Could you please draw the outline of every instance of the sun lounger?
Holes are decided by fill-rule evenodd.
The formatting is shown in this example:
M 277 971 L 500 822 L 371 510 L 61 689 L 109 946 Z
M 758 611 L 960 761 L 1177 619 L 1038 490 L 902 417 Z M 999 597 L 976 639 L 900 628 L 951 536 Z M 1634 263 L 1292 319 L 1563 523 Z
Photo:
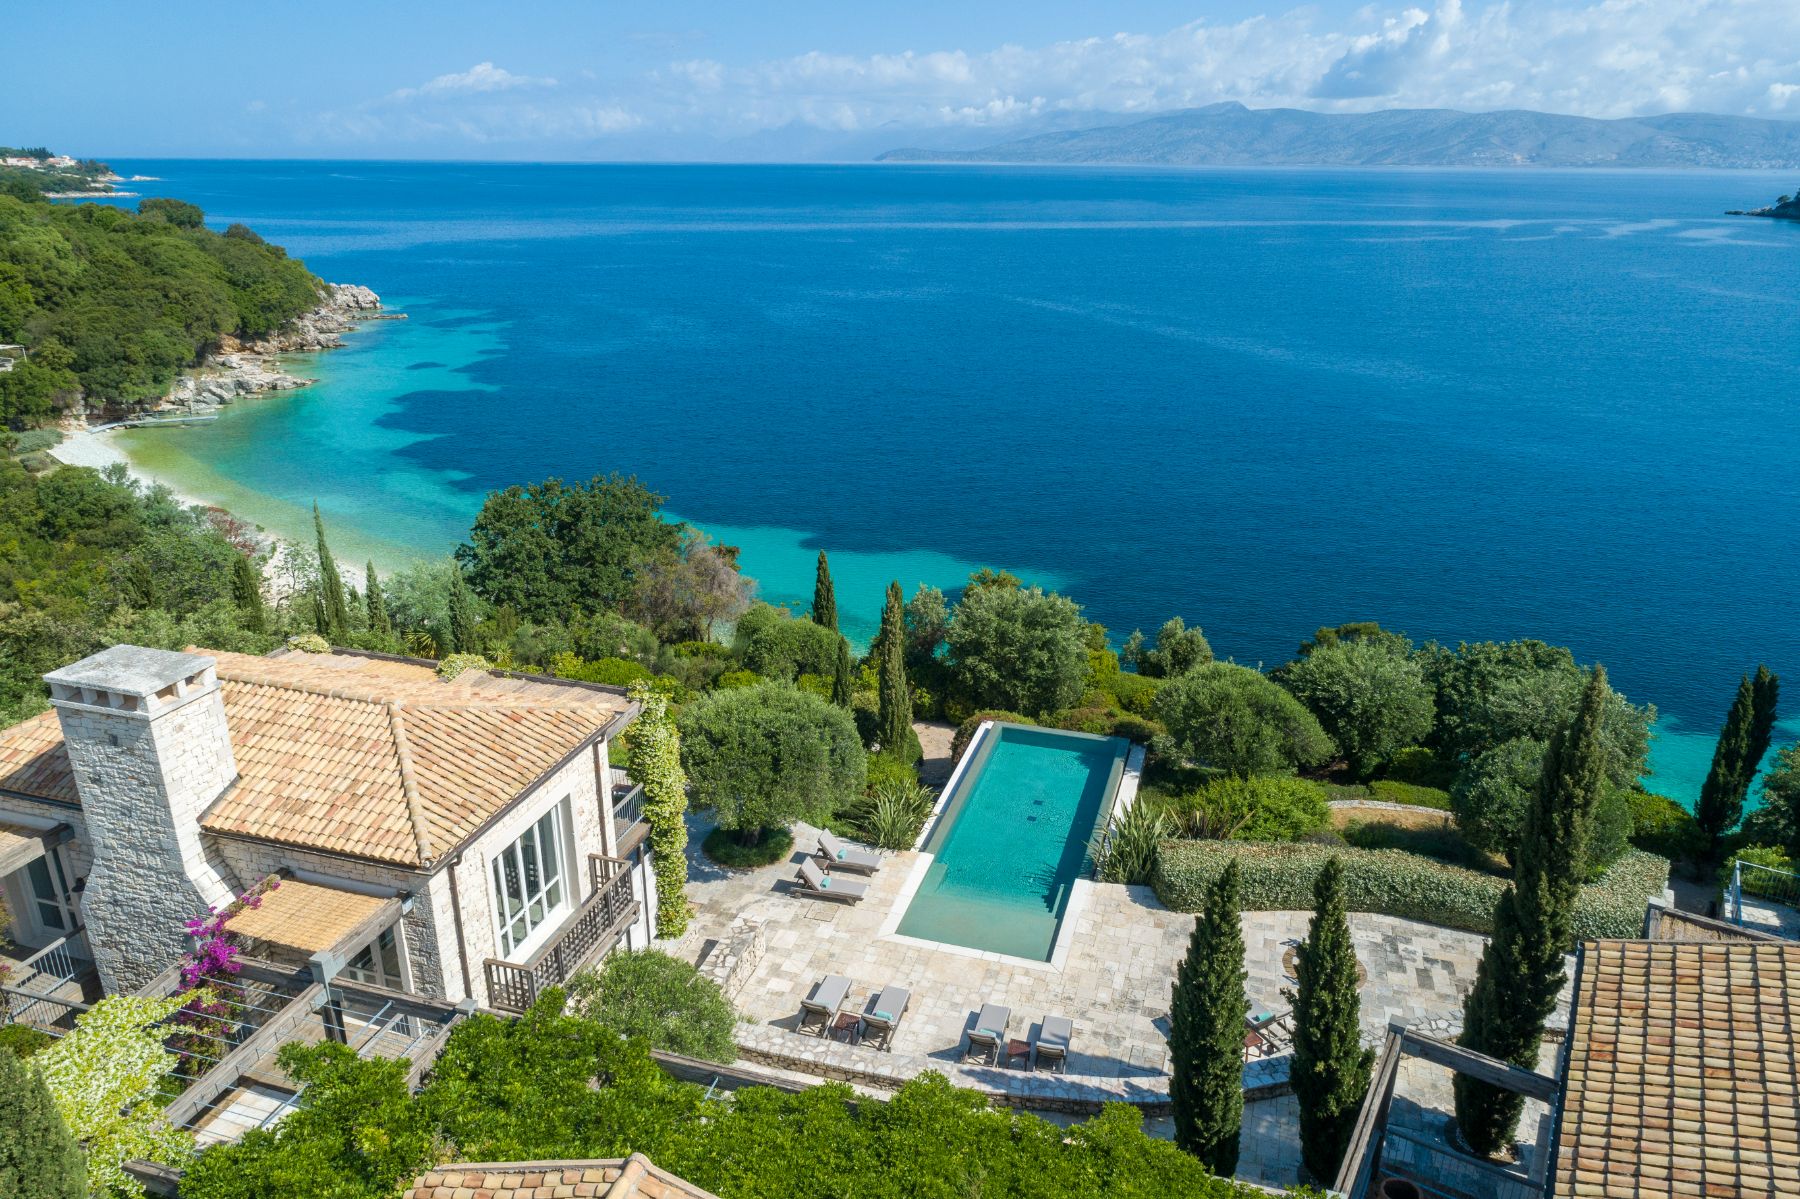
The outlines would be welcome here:
M 841 877 L 828 876 L 822 873 L 811 859 L 805 859 L 800 865 L 797 876 L 797 892 L 805 894 L 850 903 L 860 901 L 868 892 L 868 884 Z
M 910 991 L 890 983 L 871 999 L 862 1019 L 865 1039 L 873 1042 L 873 1047 L 891 1051 L 892 1039 L 910 1003 Z
M 849 993 L 850 983 L 847 978 L 837 975 L 826 975 L 818 982 L 801 1004 L 801 1013 L 798 1031 L 804 1033 L 810 1024 L 818 1022 L 820 1037 L 826 1036 L 830 1030 Z
M 818 857 L 827 870 L 848 870 L 873 874 L 881 867 L 881 859 L 878 854 L 846 845 L 828 830 L 821 830 L 818 835 Z
M 1073 1030 L 1072 1021 L 1066 1018 L 1046 1016 L 1042 1022 L 1036 1042 L 1033 1068 L 1048 1062 L 1053 1069 L 1060 1067 L 1066 1069 L 1067 1057 L 1072 1042 Z
M 976 1020 L 975 1027 L 968 1032 L 968 1045 L 964 1055 L 965 1060 L 979 1050 L 993 1063 L 997 1063 L 1006 1039 L 1007 1027 L 1010 1021 L 1010 1008 L 997 1004 L 984 1004 Z

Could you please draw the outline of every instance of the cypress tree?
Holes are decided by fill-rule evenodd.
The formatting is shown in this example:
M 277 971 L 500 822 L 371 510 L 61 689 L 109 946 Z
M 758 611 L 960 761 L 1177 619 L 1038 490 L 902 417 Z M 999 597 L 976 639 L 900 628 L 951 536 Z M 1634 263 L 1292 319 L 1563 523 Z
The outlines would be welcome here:
M 471 597 L 460 567 L 456 566 L 452 570 L 449 594 L 449 653 L 478 653 L 475 629 L 475 619 Z
M 1594 812 L 1606 787 L 1606 752 L 1601 735 L 1608 692 L 1604 669 L 1596 666 L 1569 726 L 1556 732 L 1546 752 L 1543 772 L 1526 816 L 1512 881 L 1496 902 L 1493 933 L 1484 950 L 1472 990 L 1465 1001 L 1462 1046 L 1527 1069 L 1536 1070 L 1543 1028 L 1565 979 L 1564 958 L 1573 941 L 1573 917 Z M 1476 1153 L 1489 1156 L 1512 1141 L 1523 1106 L 1523 1097 L 1459 1074 L 1454 1079 L 1456 1121 L 1466 1141 Z
M 826 552 L 820 551 L 817 561 L 814 594 L 811 617 L 812 622 L 838 632 L 838 614 L 834 586 L 829 570 Z
M 1174 1067 L 1170 1088 L 1177 1146 L 1199 1158 L 1213 1174 L 1229 1178 L 1236 1170 L 1243 1108 L 1242 1058 L 1248 1002 L 1244 988 L 1247 977 L 1239 909 L 1239 871 L 1233 861 L 1209 887 L 1185 957 L 1178 967 L 1172 1002 L 1170 1044 Z
M 896 580 L 889 585 L 880 631 L 876 641 L 878 669 L 878 735 L 882 752 L 909 760 L 912 741 L 912 717 L 910 691 L 904 667 L 905 631 L 903 594 Z
M 845 710 L 849 710 L 853 707 L 854 679 L 853 669 L 849 645 L 846 639 L 840 637 L 834 671 L 832 694 L 832 702 Z
M 322 517 L 315 501 L 314 512 L 320 581 L 318 620 L 320 625 L 319 632 L 335 644 L 344 644 L 349 640 L 350 620 L 343 582 L 327 543 Z
M 1756 721 L 1756 688 L 1748 675 L 1742 677 L 1716 746 L 1709 772 L 1702 786 L 1695 813 L 1700 828 L 1707 836 L 1711 853 L 1717 857 L 1724 836 L 1739 822 L 1749 782 L 1746 766 L 1752 747 Z
M 87 1194 L 85 1162 L 78 1144 L 57 1111 L 41 1073 L 6 1049 L 0 1049 L 0 1194 L 12 1199 L 83 1199 Z
M 1320 873 L 1314 887 L 1315 908 L 1307 939 L 1296 950 L 1297 991 L 1288 993 L 1295 1020 L 1291 1084 L 1298 1101 L 1302 1159 L 1315 1181 L 1329 1185 L 1334 1179 L 1370 1084 L 1375 1053 L 1361 1044 L 1357 967 L 1347 916 L 1341 861 L 1333 856 Z
M 267 633 L 267 617 L 261 589 L 261 579 L 255 567 L 247 556 L 239 554 L 234 557 L 232 568 L 232 583 L 233 597 L 244 628 L 253 633 Z
M 365 567 L 367 616 L 370 632 L 386 636 L 392 633 L 392 623 L 385 604 L 385 600 L 373 562 L 369 561 Z
M 1774 727 L 1778 712 L 1779 678 L 1764 665 L 1759 665 L 1752 683 L 1754 710 L 1744 771 L 1746 786 L 1753 780 L 1771 745 Z

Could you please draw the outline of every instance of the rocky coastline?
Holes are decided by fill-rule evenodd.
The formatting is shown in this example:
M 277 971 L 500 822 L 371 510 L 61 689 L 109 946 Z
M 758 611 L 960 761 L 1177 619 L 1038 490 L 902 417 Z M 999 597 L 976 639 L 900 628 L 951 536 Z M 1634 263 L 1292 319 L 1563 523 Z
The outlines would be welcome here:
M 406 320 L 405 314 L 386 312 L 378 295 L 366 286 L 328 282 L 322 303 L 270 336 L 246 342 L 227 335 L 202 365 L 182 375 L 162 400 L 150 406 L 153 412 L 208 413 L 243 397 L 302 388 L 316 381 L 289 373 L 280 356 L 324 351 L 343 347 L 345 334 L 367 320 Z
M 1726 215 L 1739 215 L 1800 221 L 1800 198 L 1789 200 L 1784 198 L 1781 202 L 1761 208 L 1749 210 L 1728 210 Z

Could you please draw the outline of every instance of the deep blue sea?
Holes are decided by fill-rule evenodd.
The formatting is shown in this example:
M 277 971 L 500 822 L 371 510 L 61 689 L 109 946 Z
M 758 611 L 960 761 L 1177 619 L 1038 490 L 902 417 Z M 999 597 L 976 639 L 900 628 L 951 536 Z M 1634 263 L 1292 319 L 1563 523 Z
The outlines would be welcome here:
M 1726 173 L 1045 169 L 908 166 L 586 166 L 114 161 L 122 171 L 160 177 L 132 189 L 200 203 L 214 224 L 243 220 L 332 280 L 366 283 L 411 314 L 306 365 L 317 387 L 236 407 L 210 427 L 133 434 L 129 452 L 193 490 L 293 533 L 314 497 L 345 541 L 387 565 L 454 545 L 488 489 L 554 475 L 633 472 L 668 496 L 670 510 L 737 544 L 768 599 L 806 603 L 816 549 L 830 550 L 853 633 L 869 631 L 887 578 L 952 586 L 977 565 L 1001 566 L 1068 591 L 1118 637 L 1176 614 L 1202 626 L 1219 654 L 1273 666 L 1319 624 L 1371 618 L 1425 640 L 1540 637 L 1607 665 L 1617 687 L 1663 711 L 1654 787 L 1691 797 L 1739 674 L 1761 660 L 1787 675 L 1800 713 L 1795 567 L 1800 547 L 1800 225 L 1722 216 L 1793 188 L 1784 176 Z

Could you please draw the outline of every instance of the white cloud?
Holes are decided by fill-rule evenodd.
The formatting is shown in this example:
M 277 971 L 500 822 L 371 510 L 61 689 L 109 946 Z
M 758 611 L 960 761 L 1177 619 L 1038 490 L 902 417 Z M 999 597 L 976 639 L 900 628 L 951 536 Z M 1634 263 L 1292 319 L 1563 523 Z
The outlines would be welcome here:
M 423 97 L 442 97 L 507 91 L 520 88 L 553 87 L 558 84 L 555 78 L 515 75 L 489 61 L 477 64 L 466 71 L 440 75 L 415 88 L 402 88 L 392 93 L 390 99 L 402 101 Z
M 329 114 L 317 127 L 325 140 L 574 141 L 628 131 L 666 139 L 732 137 L 793 125 L 838 131 L 955 126 L 992 128 L 999 137 L 1021 120 L 1061 112 L 1146 113 L 1222 101 L 1346 112 L 1395 107 L 1525 108 L 1609 118 L 1689 109 L 1776 117 L 1800 111 L 1800 6 L 1791 0 L 1436 0 L 1430 5 L 1377 4 L 1332 21 L 1307 8 L 1220 25 L 1199 21 L 1160 33 L 1123 32 L 1043 45 L 850 55 L 819 50 L 761 62 L 682 60 L 640 77 L 609 81 L 587 78 L 566 87 L 485 64 L 402 91 L 349 114 Z

